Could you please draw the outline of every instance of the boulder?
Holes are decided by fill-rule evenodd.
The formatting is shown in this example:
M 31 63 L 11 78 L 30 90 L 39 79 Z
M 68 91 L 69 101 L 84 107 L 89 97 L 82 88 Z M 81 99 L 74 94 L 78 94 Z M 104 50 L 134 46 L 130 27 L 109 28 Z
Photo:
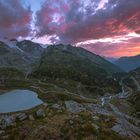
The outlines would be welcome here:
M 5 131 L 4 130 L 0 130 L 0 136 L 4 136 L 5 135 Z
M 58 104 L 53 104 L 52 107 L 53 109 L 60 110 L 62 109 L 62 106 Z
M 43 103 L 43 105 L 45 108 L 49 105 L 47 103 Z
M 45 117 L 46 115 L 43 109 L 40 109 L 37 111 L 36 112 L 37 117 Z
M 94 124 L 91 125 L 97 130 L 100 128 L 98 125 Z
M 17 119 L 21 121 L 25 120 L 26 118 L 27 120 L 27 115 L 24 113 L 20 113 L 17 115 Z
M 69 123 L 71 125 L 75 124 L 74 123 L 73 120 L 70 120 Z
M 65 101 L 65 105 L 67 110 L 73 113 L 79 113 L 86 110 L 86 109 L 83 105 L 72 100 L 68 100 L 70 101 Z
M 0 128 L 3 129 L 4 129 L 9 126 L 15 125 L 15 117 L 6 115 L 4 117 L 3 115 L 0 119 Z
M 140 131 L 139 127 L 137 127 L 132 124 L 126 120 L 125 119 L 117 118 L 116 122 L 117 122 L 112 128 L 112 130 L 123 136 L 132 138 L 133 139 L 139 140 L 139 137 L 138 137 L 140 133 Z
M 94 116 L 92 117 L 94 121 L 99 121 L 99 117 L 98 116 Z
M 33 116 L 34 115 L 29 115 L 29 119 L 30 121 L 34 121 L 35 120 Z

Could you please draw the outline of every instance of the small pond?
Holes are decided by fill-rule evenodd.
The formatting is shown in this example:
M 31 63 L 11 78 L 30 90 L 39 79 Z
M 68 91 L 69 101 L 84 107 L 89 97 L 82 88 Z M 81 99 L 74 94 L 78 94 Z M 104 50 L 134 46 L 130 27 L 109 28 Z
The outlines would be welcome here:
M 38 97 L 37 93 L 34 92 L 29 90 L 14 90 L 9 92 L 8 92 L 1 95 L 0 96 L 0 113 L 5 113 L 12 112 L 21 111 L 25 110 L 30 109 L 43 103 Z

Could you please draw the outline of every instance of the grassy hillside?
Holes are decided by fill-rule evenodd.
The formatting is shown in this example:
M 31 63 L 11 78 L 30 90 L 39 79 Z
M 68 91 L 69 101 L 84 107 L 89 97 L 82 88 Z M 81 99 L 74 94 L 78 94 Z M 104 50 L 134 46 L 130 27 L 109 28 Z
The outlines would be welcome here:
M 4 67 L 6 68 L 2 67 L 4 68 L 0 68 L 0 79 L 21 79 L 25 77 L 25 75 L 20 71 L 15 68 L 10 68 Z

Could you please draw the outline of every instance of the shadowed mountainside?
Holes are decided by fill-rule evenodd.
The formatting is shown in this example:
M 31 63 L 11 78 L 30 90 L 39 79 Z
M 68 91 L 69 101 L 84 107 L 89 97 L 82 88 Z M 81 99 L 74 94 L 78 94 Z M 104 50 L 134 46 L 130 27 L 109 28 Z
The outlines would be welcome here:
M 136 55 L 138 56 L 126 57 L 122 57 L 118 59 L 118 60 L 114 63 L 125 71 L 128 72 L 137 68 L 140 67 L 140 55 Z

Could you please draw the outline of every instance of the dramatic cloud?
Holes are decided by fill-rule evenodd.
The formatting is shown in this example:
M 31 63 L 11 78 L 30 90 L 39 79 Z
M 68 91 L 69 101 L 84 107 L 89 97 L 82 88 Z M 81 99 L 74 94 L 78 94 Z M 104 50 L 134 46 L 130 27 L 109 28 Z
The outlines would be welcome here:
M 130 56 L 140 54 L 140 35 L 139 35 L 135 33 L 131 33 L 129 34 L 124 36 L 123 34 L 123 36 L 119 36 L 112 38 L 107 38 L 95 40 L 88 40 L 84 42 L 81 42 L 77 43 L 77 47 L 78 46 L 85 48 L 90 51 L 99 54 L 106 56 L 116 57 L 125 56 Z
M 66 43 L 76 43 L 87 40 L 88 39 L 96 39 L 121 35 L 125 35 L 131 32 L 135 32 L 138 33 L 140 29 L 140 0 L 105 0 L 99 2 L 99 0 L 86 0 L 88 1 L 80 0 L 46 0 L 46 1 L 42 6 L 41 10 L 37 12 L 37 22 L 36 24 L 38 28 L 38 36 L 49 35 L 54 35 L 54 34 L 58 36 L 61 42 Z
M 0 0 L 0 37 L 9 37 L 7 38 L 20 37 L 18 36 L 24 37 L 28 36 L 31 30 L 30 25 L 32 18 L 32 13 L 29 6 L 28 8 L 23 7 L 20 1 L 21 0 Z
M 134 55 L 140 53 L 140 0 L 41 0 L 37 1 L 33 0 L 0 0 L 0 36 L 7 37 L 20 37 L 22 38 L 27 37 L 37 42 L 46 44 L 57 43 L 72 44 L 78 46 L 83 47 L 93 52 L 97 53 L 101 55 L 115 56 L 128 55 Z M 32 7 L 26 6 L 30 4 Z
M 128 56 L 133 56 L 139 54 L 140 54 L 140 43 L 134 44 L 136 43 L 117 43 L 113 44 L 109 43 L 97 43 L 93 44 L 86 45 L 80 46 L 84 48 L 85 48 L 90 51 L 93 52 L 97 53 L 95 54 L 100 54 L 100 55 L 113 57 Z

